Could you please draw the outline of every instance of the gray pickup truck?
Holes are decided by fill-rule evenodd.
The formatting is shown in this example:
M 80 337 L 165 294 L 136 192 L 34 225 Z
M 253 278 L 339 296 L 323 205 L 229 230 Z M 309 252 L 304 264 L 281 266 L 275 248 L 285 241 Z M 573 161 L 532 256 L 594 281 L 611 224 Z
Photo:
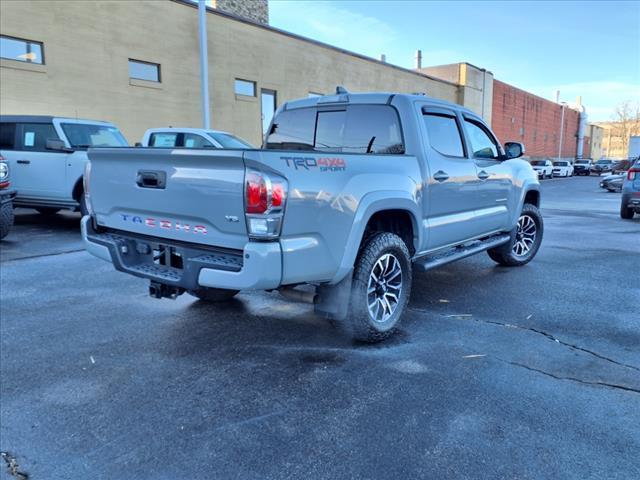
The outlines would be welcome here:
M 420 95 L 379 93 L 351 94 L 339 89 L 335 95 L 287 102 L 278 109 L 260 150 L 210 150 L 146 148 L 89 150 L 85 193 L 89 214 L 82 219 L 82 232 L 87 250 L 124 272 L 149 279 L 151 296 L 173 298 L 185 292 L 207 301 L 224 301 L 244 289 L 280 290 L 286 297 L 314 303 L 317 312 L 337 320 L 351 337 L 364 342 L 387 339 L 397 327 L 409 300 L 413 270 L 424 271 L 485 250 L 501 266 L 525 265 L 536 255 L 543 235 L 538 177 L 528 162 L 516 158 L 524 154 L 521 143 L 506 143 L 504 149 L 480 117 L 459 106 Z

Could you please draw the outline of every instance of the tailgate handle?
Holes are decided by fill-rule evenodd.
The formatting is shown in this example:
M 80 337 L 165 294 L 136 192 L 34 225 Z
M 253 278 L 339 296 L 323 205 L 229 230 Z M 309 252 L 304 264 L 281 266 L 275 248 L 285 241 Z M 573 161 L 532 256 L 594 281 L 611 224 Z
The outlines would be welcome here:
M 145 188 L 149 188 L 164 189 L 166 186 L 166 172 L 162 171 L 138 171 L 136 182 L 139 187 Z

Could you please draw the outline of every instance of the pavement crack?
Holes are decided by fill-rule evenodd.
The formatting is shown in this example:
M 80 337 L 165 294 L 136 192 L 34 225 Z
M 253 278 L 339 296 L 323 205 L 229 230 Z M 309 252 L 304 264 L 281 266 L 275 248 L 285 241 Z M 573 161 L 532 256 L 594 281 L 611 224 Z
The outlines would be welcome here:
M 20 480 L 28 480 L 29 477 L 28 474 L 21 471 L 17 461 L 15 457 L 8 452 L 1 451 L 0 456 L 5 462 L 8 471 L 10 475 Z
M 586 353 L 602 360 L 627 368 L 637 371 L 640 371 L 640 367 L 615 360 L 592 350 L 573 344 L 563 341 L 551 334 L 545 331 L 536 328 L 490 320 L 483 320 L 470 316 L 451 315 L 449 318 L 457 318 L 472 320 L 476 322 L 481 323 L 499 326 L 506 328 L 510 328 L 528 331 L 541 335 L 554 342 L 569 348 Z M 425 310 L 413 309 L 423 312 Z
M 59 252 L 42 254 L 27 256 L 13 258 L 5 260 L 1 263 L 7 263 L 37 258 L 53 256 L 57 256 L 67 254 L 79 252 L 86 250 L 83 248 L 79 249 L 73 249 Z
M 600 386 L 640 394 L 640 389 L 638 389 L 622 385 L 599 381 L 590 381 L 568 376 L 560 376 L 531 366 L 516 362 L 508 361 L 498 358 L 502 362 L 519 367 L 559 380 L 571 381 L 574 382 L 592 386 Z

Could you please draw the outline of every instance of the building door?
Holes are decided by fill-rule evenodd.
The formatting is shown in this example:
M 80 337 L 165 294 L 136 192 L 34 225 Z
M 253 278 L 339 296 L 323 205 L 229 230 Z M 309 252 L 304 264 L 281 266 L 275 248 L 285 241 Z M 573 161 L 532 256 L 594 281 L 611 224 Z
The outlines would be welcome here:
M 276 91 L 272 90 L 265 89 L 261 89 L 261 109 L 262 129 L 263 135 L 266 134 L 268 128 L 274 115 L 276 108 Z

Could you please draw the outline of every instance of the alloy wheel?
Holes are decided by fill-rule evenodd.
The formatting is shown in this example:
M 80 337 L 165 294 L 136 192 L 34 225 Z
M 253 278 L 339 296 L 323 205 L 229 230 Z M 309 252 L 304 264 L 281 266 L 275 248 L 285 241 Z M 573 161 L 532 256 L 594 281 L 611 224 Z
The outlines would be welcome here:
M 532 217 L 526 214 L 520 216 L 518 222 L 516 229 L 516 240 L 512 248 L 513 253 L 517 256 L 520 257 L 527 255 L 531 250 L 535 242 L 537 231 L 536 223 Z
M 369 313 L 374 321 L 379 322 L 384 322 L 392 316 L 399 304 L 402 288 L 402 269 L 399 261 L 392 253 L 387 253 L 380 257 L 376 262 L 371 272 L 367 288 L 367 304 Z

